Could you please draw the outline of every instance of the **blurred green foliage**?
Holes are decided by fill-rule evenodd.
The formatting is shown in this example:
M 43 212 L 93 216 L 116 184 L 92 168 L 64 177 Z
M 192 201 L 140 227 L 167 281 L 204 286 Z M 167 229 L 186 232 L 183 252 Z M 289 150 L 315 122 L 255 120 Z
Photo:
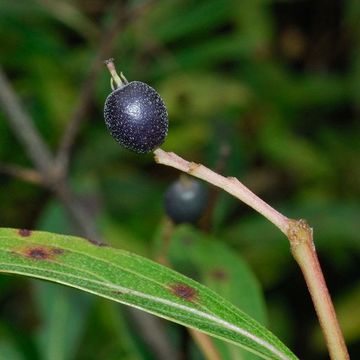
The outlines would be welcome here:
M 221 173 L 239 177 L 252 189 L 288 216 L 306 218 L 315 229 L 315 240 L 328 283 L 337 305 L 352 358 L 360 358 L 360 323 L 354 320 L 360 318 L 359 297 L 360 223 L 360 6 L 357 0 L 336 1 L 224 0 L 160 0 L 151 2 L 118 33 L 114 55 L 118 67 L 129 79 L 147 82 L 159 91 L 169 109 L 170 129 L 164 148 L 214 168 L 218 165 L 223 148 L 230 150 Z M 37 127 L 50 146 L 55 151 L 78 98 L 81 85 L 98 48 L 102 33 L 114 15 L 114 1 L 0 0 L 0 62 Z M 144 338 L 137 336 L 123 308 L 73 291 L 10 277 L 0 277 L 0 359 L 155 359 Z M 175 171 L 155 165 L 151 156 L 138 156 L 119 147 L 105 130 L 102 112 L 104 100 L 110 90 L 108 74 L 104 69 L 96 84 L 91 104 L 71 159 L 70 180 L 78 195 L 95 216 L 98 226 L 111 244 L 151 257 L 163 218 L 163 191 L 178 176 Z M 317 335 L 318 325 L 301 275 L 290 255 L 286 239 L 265 220 L 226 194 L 220 194 L 212 217 L 213 242 L 223 242 L 230 254 L 245 262 L 256 275 L 265 295 L 270 327 L 301 359 L 327 359 L 321 338 Z M 67 233 L 77 232 L 56 200 L 43 188 L 0 174 L 0 226 L 28 227 Z M 31 163 L 8 126 L 4 113 L 0 111 L 0 162 L 32 167 Z M 180 348 L 184 342 L 182 329 L 166 324 L 173 345 Z M 123 1 L 124 12 L 142 1 Z M 193 359 L 201 355 L 187 346 Z M 60 322 L 70 315 L 65 331 Z M 57 331 L 56 344 L 50 341 Z

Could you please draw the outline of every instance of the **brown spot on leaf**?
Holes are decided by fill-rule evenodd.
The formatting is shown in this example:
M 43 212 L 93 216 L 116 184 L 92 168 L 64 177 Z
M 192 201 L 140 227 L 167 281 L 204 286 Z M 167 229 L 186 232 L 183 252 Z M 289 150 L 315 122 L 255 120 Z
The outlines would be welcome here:
M 225 281 L 227 280 L 229 276 L 225 269 L 220 268 L 216 268 L 211 271 L 211 276 L 215 279 L 221 281 Z
M 38 247 L 40 248 L 34 248 L 28 249 L 26 253 L 27 255 L 28 256 L 34 259 L 44 260 L 45 259 L 49 258 L 49 257 L 51 254 L 47 251 L 45 249 Z
M 52 260 L 56 258 L 58 256 L 63 254 L 65 250 L 61 249 L 52 247 L 36 246 L 30 246 L 32 247 L 27 247 L 19 249 L 18 249 L 12 253 L 14 253 L 18 255 L 20 255 L 36 260 Z
M 31 230 L 25 229 L 19 229 L 18 232 L 19 235 L 23 237 L 27 237 L 31 236 L 31 232 L 32 234 Z
M 176 296 L 183 299 L 188 301 L 192 301 L 196 299 L 197 293 L 196 289 L 193 288 L 185 284 L 179 283 L 175 283 L 177 284 L 172 284 L 170 287 L 172 293 Z
M 122 295 L 125 293 L 119 290 L 115 290 L 111 292 L 114 294 L 118 295 Z
M 92 244 L 96 246 L 103 247 L 108 247 L 109 245 L 101 241 L 100 240 L 87 238 L 86 240 L 87 240 Z

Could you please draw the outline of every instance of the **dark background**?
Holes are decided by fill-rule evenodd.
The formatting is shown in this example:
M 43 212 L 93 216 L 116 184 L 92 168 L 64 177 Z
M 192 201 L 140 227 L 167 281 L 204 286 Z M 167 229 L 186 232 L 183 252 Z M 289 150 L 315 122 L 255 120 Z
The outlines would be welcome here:
M 108 56 L 114 56 L 118 68 L 128 79 L 147 82 L 161 94 L 168 108 L 170 124 L 168 137 L 162 148 L 214 168 L 219 167 L 223 174 L 236 176 L 267 201 L 288 216 L 307 219 L 314 228 L 315 241 L 326 278 L 336 306 L 352 358 L 360 357 L 360 289 L 359 276 L 360 246 L 360 163 L 359 159 L 360 99 L 360 3 L 355 0 L 280 1 L 266 0 L 154 1 L 144 4 L 140 1 L 117 2 L 95 0 L 62 1 L 48 0 L 0 1 L 0 63 L 27 112 L 53 152 L 57 150 L 62 135 L 84 91 L 84 82 L 100 49 L 109 44 Z M 110 91 L 109 74 L 101 65 L 95 67 L 82 115 L 83 122 L 71 152 L 69 180 L 78 200 L 85 205 L 104 237 L 112 244 L 149 257 L 153 256 L 153 240 L 163 221 L 163 195 L 166 188 L 178 176 L 176 171 L 155 164 L 151 155 L 137 155 L 119 147 L 104 128 L 103 103 Z M 3 276 L 0 280 L 0 350 L 11 359 L 47 359 L 51 353 L 43 349 L 45 334 L 58 331 L 67 338 L 64 346 L 72 352 L 59 358 L 115 358 L 131 359 L 154 358 L 143 339 L 137 339 L 136 351 L 130 346 L 132 333 L 125 325 L 108 325 L 113 310 L 106 301 L 72 291 L 59 307 L 71 307 L 74 312 L 70 330 L 50 310 L 58 287 L 20 278 Z M 292 259 L 284 236 L 256 213 L 226 194 L 219 194 L 210 223 L 211 233 L 247 262 L 257 277 L 264 293 L 270 328 L 302 359 L 327 359 L 326 353 L 309 296 L 300 272 Z M 32 168 L 28 154 L 9 125 L 4 111 L 0 111 L 0 226 L 41 229 L 64 233 L 80 233 L 69 220 L 62 206 L 49 190 L 10 175 L 9 164 Z M 113 36 L 107 35 L 116 19 L 120 19 Z

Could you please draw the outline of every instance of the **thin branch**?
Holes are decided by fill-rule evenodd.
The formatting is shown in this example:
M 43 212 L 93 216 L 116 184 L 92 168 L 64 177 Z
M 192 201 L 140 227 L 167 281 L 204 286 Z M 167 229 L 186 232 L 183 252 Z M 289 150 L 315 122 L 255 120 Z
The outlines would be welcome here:
M 137 309 L 136 308 L 128 307 L 127 311 L 131 318 L 131 321 L 135 326 L 140 335 L 148 346 L 150 351 L 155 358 L 159 360 L 178 360 L 179 356 L 173 347 L 167 333 L 164 331 L 163 320 L 153 315 Z
M 330 355 L 331 359 L 341 360 L 345 360 L 349 359 L 349 355 L 346 346 L 330 295 L 324 278 L 313 241 L 313 231 L 303 219 L 298 221 L 292 221 L 289 230 L 288 236 L 290 241 L 292 253 L 302 271 L 316 310 L 324 335 Z
M 194 176 L 223 189 L 230 194 L 236 197 L 257 211 L 265 217 L 281 230 L 286 236 L 288 229 L 288 225 L 289 219 L 273 208 L 252 192 L 237 179 L 233 177 L 226 177 L 222 176 L 200 164 L 197 164 L 193 162 L 188 162 L 174 153 L 170 152 L 166 152 L 160 149 L 154 150 L 155 160 L 157 163 L 173 167 Z
M 13 89 L 2 69 L 0 67 L 0 103 L 14 134 L 26 150 L 26 152 L 38 170 L 43 174 L 48 174 L 52 160 L 52 156 L 50 151 L 42 139 L 36 128 L 34 126 L 30 117 L 24 110 Z
M 137 6 L 130 10 L 126 11 L 122 6 L 122 2 L 118 2 L 114 11 L 113 22 L 104 33 L 99 49 L 89 69 L 88 74 L 79 92 L 78 100 L 74 110 L 66 127 L 60 143 L 57 155 L 57 162 L 61 168 L 66 172 L 68 167 L 70 153 L 73 146 L 83 124 L 91 102 L 94 89 L 98 75 L 103 66 L 103 61 L 110 56 L 115 46 L 116 39 L 120 32 L 132 19 L 137 17 L 151 5 L 153 1 L 148 1 Z
M 221 357 L 218 351 L 213 342 L 213 339 L 208 335 L 194 329 L 190 328 L 188 328 L 189 331 L 193 339 L 201 350 L 206 360 L 221 360 Z
M 91 224 L 94 222 L 70 191 L 63 173 L 54 165 L 54 161 L 48 148 L 41 136 L 33 125 L 32 120 L 28 114 L 23 108 L 21 103 L 11 86 L 1 68 L 0 69 L 0 102 L 3 106 L 7 120 L 12 128 L 14 133 L 37 169 L 42 180 L 42 184 L 54 192 L 54 193 L 66 209 L 70 216 L 79 227 L 81 233 L 92 241 L 98 244 L 104 243 Z M 23 178 L 35 175 L 33 174 L 25 173 L 22 171 Z M 17 169 L 17 176 L 21 173 Z M 16 175 L 13 168 L 13 175 Z M 8 172 L 11 169 L 7 168 Z
M 33 169 L 29 169 L 18 166 L 17 165 L 0 163 L 0 173 L 20 179 L 27 182 L 39 185 L 44 185 L 44 182 L 41 174 L 37 171 Z
M 294 220 L 286 217 L 274 209 L 247 188 L 237 178 L 227 178 L 220 175 L 202 165 L 189 162 L 175 154 L 166 152 L 160 149 L 154 151 L 156 162 L 165 165 L 173 167 L 194 176 L 204 180 L 223 189 L 227 192 L 236 197 L 254 209 L 265 217 L 281 230 L 288 237 L 291 247 L 292 253 L 302 271 L 310 293 L 328 348 L 331 359 L 336 360 L 349 360 L 349 355 L 346 346 L 334 308 L 318 259 L 313 241 L 312 229 L 308 226 L 304 220 Z
M 96 229 L 91 215 L 86 211 L 85 207 L 81 205 L 70 189 L 66 181 L 64 181 L 57 185 L 53 190 L 56 196 L 64 206 L 73 222 L 80 231 L 82 235 L 88 239 L 91 242 L 98 245 L 106 245 L 106 242 L 102 238 Z

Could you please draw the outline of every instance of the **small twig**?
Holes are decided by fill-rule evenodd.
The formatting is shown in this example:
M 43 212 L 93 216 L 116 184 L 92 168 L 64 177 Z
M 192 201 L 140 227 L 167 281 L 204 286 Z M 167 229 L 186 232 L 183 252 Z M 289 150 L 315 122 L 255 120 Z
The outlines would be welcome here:
M 220 356 L 218 351 L 213 342 L 212 338 L 208 335 L 191 328 L 189 328 L 189 331 L 193 339 L 199 347 L 207 360 L 221 360 L 221 356 Z
M 0 103 L 11 127 L 15 135 L 24 146 L 28 155 L 38 170 L 43 174 L 48 174 L 50 169 L 49 166 L 52 162 L 52 157 L 51 153 L 38 132 L 36 128 L 35 128 L 31 119 L 23 109 L 12 87 L 1 68 L 0 69 Z
M 85 208 L 79 202 L 71 191 L 66 181 L 61 182 L 63 183 L 57 185 L 53 190 L 56 196 L 61 202 L 67 211 L 76 227 L 80 230 L 81 234 L 85 237 L 91 242 L 97 245 L 106 245 L 106 242 L 102 238 L 94 226 L 94 222 L 92 218 L 87 212 Z
M 166 152 L 160 149 L 154 151 L 156 162 L 165 165 L 170 166 L 206 181 L 225 190 L 245 203 L 264 216 L 282 231 L 288 238 L 290 243 L 293 256 L 299 265 L 302 271 L 315 307 L 328 348 L 331 359 L 336 360 L 345 360 L 349 359 L 349 355 L 346 346 L 327 286 L 320 266 L 313 241 L 312 230 L 304 220 L 294 220 L 288 218 L 277 211 L 253 193 L 236 178 L 227 178 L 220 175 L 202 165 L 189 162 L 175 154 Z
M 155 160 L 158 163 L 176 168 L 182 171 L 194 176 L 223 189 L 227 192 L 236 197 L 257 211 L 265 217 L 281 230 L 285 234 L 287 235 L 289 219 L 270 206 L 251 191 L 237 179 L 233 177 L 226 177 L 222 176 L 200 164 L 189 162 L 180 157 L 174 153 L 170 152 L 166 152 L 160 149 L 154 150 Z
M 137 330 L 140 334 L 149 347 L 150 351 L 156 359 L 161 360 L 170 360 L 168 359 L 178 360 L 179 356 L 175 350 L 172 346 L 166 333 L 161 319 L 153 315 L 137 309 L 136 308 L 128 307 L 127 311 L 131 317 L 131 321 L 135 326 Z
M 2 173 L 9 176 L 15 177 L 27 182 L 39 185 L 44 185 L 44 182 L 42 177 L 41 174 L 37 171 L 33 169 L 29 169 L 21 167 L 16 165 L 10 164 L 6 164 L 0 163 L 0 173 Z
M 52 190 L 68 212 L 70 216 L 78 226 L 82 234 L 97 244 L 103 244 L 103 242 L 92 226 L 93 221 L 91 218 L 70 191 L 65 177 L 58 167 L 54 166 L 54 161 L 50 151 L 41 136 L 33 125 L 32 119 L 23 108 L 19 99 L 13 90 L 5 75 L 0 67 L 0 102 L 5 110 L 6 118 L 13 130 L 14 135 L 16 136 L 37 169 L 42 180 L 42 185 Z M 27 177 L 29 177 L 29 173 L 26 173 Z
M 288 237 L 290 241 L 292 253 L 302 271 L 311 296 L 314 304 L 315 309 L 318 315 L 321 327 L 323 330 L 329 352 L 332 359 L 349 359 L 346 346 L 336 315 L 335 311 L 321 268 L 313 241 L 313 232 L 305 220 L 300 220 L 296 221 L 292 220 L 289 229 Z

